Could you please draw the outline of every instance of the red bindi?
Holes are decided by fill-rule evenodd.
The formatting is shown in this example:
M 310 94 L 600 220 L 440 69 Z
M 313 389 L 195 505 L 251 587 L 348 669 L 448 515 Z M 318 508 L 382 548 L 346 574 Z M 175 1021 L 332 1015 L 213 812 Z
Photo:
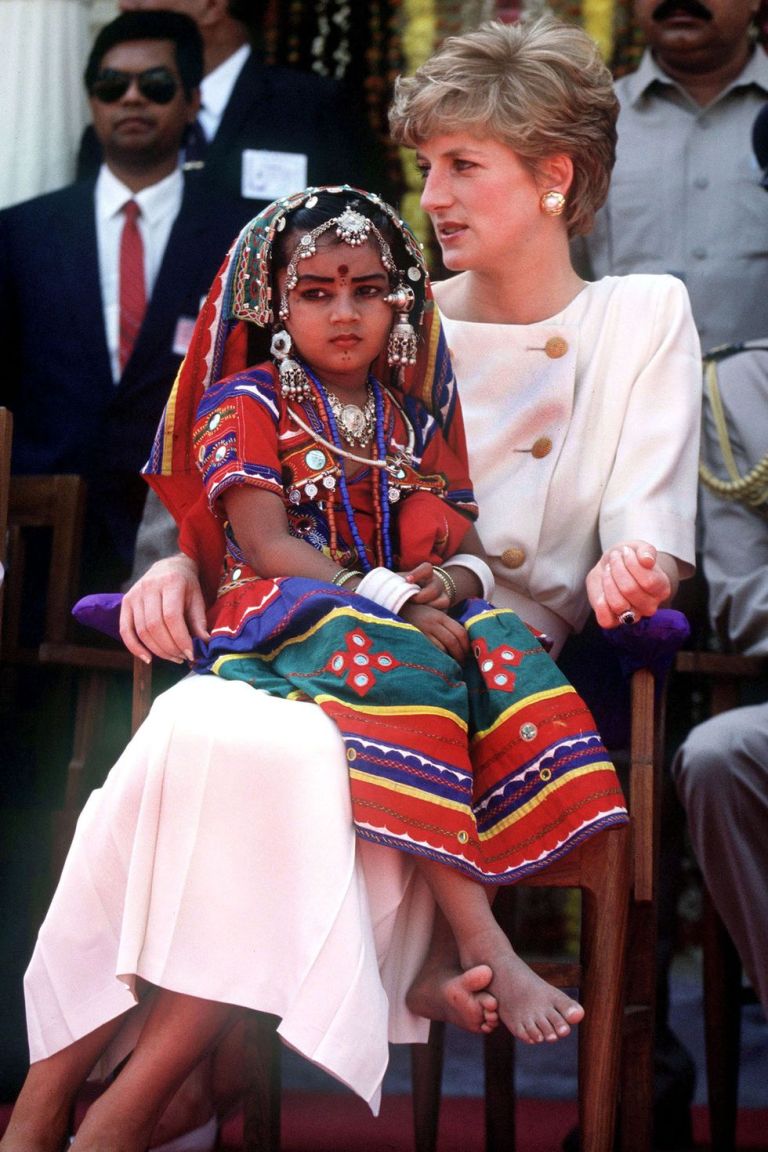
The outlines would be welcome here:
M 343 264 L 338 267 L 338 275 L 341 277 L 345 277 L 348 275 L 349 269 L 346 264 Z

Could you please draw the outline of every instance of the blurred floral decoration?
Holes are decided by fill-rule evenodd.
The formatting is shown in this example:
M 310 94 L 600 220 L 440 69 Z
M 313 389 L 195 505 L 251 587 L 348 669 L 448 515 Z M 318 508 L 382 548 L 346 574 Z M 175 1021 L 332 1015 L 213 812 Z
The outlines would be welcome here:
M 261 37 L 266 61 L 316 72 L 345 82 L 353 99 L 364 101 L 368 119 L 386 157 L 389 182 L 396 191 L 404 214 L 427 245 L 430 230 L 418 206 L 419 179 L 411 154 L 397 150 L 388 138 L 387 112 L 396 75 L 414 71 L 446 36 L 478 25 L 482 20 L 494 17 L 497 4 L 492 0 L 368 0 L 364 4 L 350 0 L 270 0 L 265 4 Z

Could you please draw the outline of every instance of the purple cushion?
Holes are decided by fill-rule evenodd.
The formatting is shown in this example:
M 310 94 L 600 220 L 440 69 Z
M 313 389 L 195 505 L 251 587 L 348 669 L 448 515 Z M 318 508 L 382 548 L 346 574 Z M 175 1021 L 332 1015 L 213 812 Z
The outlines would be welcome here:
M 120 610 L 123 597 L 123 593 L 103 593 L 88 595 L 79 600 L 72 609 L 72 614 L 79 623 L 98 630 L 119 641 L 121 640 L 119 629 Z
M 619 660 L 624 675 L 629 676 L 639 668 L 648 668 L 657 676 L 663 676 L 671 666 L 677 651 L 690 636 L 690 624 L 683 613 L 673 609 L 660 609 L 651 617 L 643 618 L 634 625 L 620 625 L 614 629 L 601 629 L 606 642 L 613 647 Z

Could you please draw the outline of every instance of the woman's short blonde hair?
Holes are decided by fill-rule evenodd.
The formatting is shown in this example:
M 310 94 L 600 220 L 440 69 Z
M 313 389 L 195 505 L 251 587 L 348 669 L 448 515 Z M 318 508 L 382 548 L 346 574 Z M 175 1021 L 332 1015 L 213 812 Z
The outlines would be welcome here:
M 610 72 L 600 57 L 596 44 L 583 30 L 546 15 L 534 20 L 511 24 L 492 21 L 467 34 L 451 37 L 410 78 L 398 77 L 390 113 L 390 129 L 395 142 L 415 148 L 434 136 L 468 131 L 482 138 L 491 138 L 508 145 L 535 174 L 548 157 L 565 154 L 573 160 L 574 176 L 564 216 L 571 236 L 590 231 L 595 213 L 605 200 L 615 156 L 618 105 Z

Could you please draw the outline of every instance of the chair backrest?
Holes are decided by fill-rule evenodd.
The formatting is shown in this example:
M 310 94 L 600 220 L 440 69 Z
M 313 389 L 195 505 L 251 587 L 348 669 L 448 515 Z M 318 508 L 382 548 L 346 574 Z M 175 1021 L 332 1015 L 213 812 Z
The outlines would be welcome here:
M 86 487 L 82 478 L 75 475 L 62 474 L 47 476 L 10 476 L 8 505 L 8 546 L 2 648 L 3 661 L 15 663 L 37 663 L 39 642 L 63 643 L 72 635 L 71 607 L 76 597 L 79 579 Z M 25 641 L 23 623 L 30 612 L 40 617 L 40 635 L 33 644 Z M 48 547 L 47 578 L 40 578 L 36 548 Z M 44 609 L 39 600 L 39 596 L 44 596 Z M 30 597 L 30 583 L 34 587 Z

